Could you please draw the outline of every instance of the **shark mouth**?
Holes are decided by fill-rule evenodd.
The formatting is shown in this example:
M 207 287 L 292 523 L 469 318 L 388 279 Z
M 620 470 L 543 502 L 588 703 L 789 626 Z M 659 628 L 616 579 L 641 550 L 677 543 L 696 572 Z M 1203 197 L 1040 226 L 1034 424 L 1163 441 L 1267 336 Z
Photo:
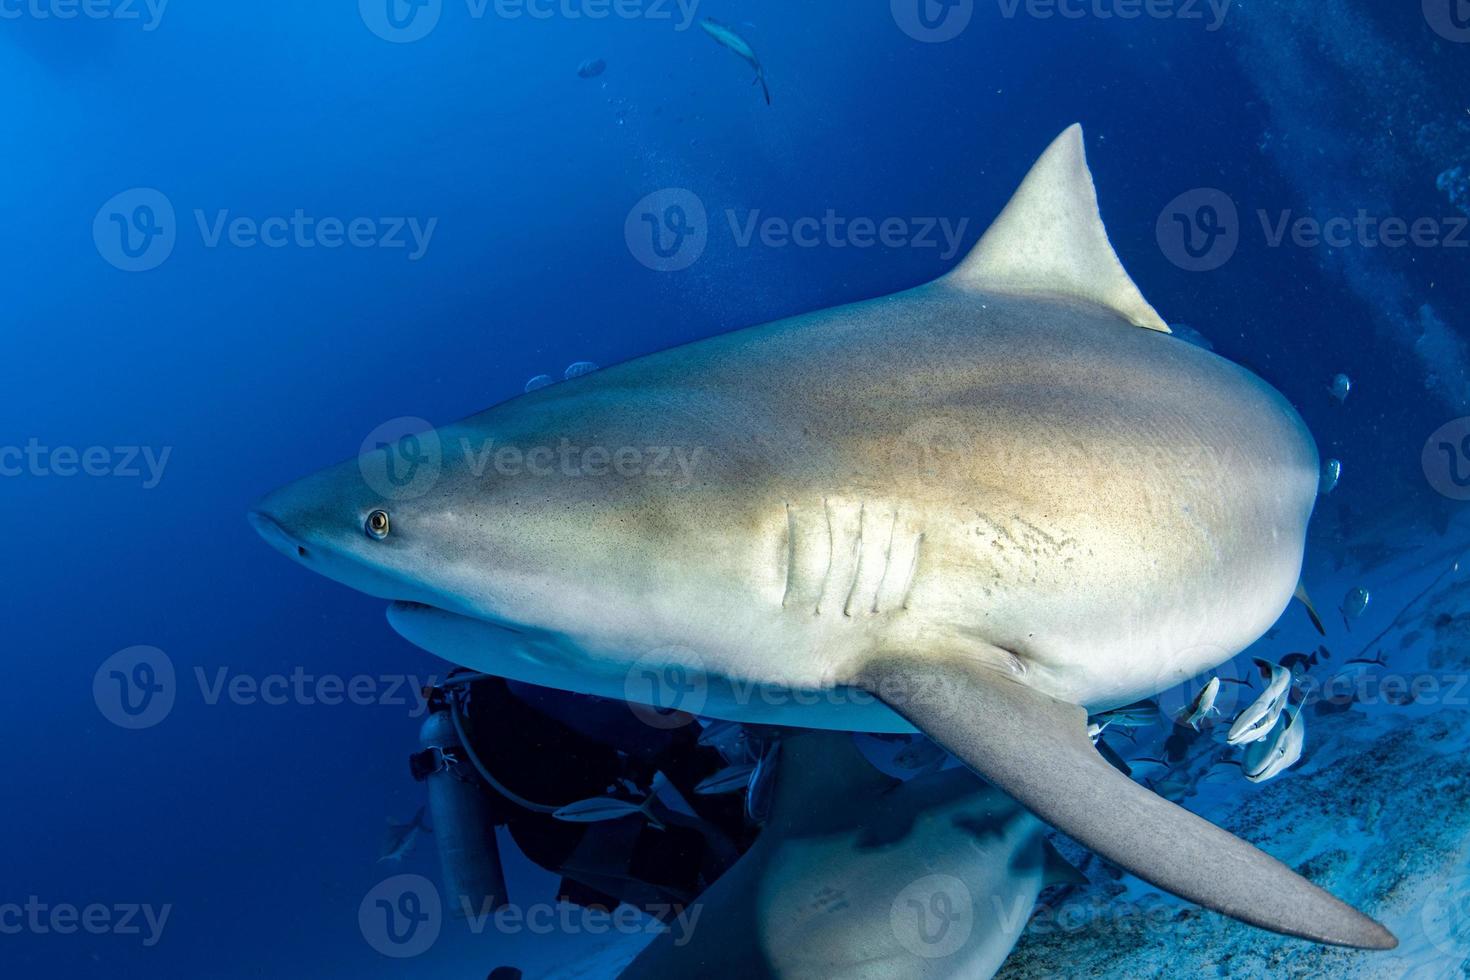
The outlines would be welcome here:
M 515 681 L 622 700 L 627 699 L 626 671 L 607 664 L 598 664 L 570 643 L 554 636 L 520 629 L 505 623 L 472 617 L 413 600 L 394 600 L 387 609 L 387 618 L 393 629 L 411 643 L 454 664 Z

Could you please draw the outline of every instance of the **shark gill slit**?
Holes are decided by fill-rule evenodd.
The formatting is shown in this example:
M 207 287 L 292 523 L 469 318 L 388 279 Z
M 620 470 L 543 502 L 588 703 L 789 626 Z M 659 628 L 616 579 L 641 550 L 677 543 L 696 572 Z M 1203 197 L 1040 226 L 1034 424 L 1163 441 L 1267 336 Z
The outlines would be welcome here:
M 913 557 L 910 566 L 901 604 L 901 608 L 905 610 L 909 608 L 913 588 L 916 580 L 925 534 L 921 531 L 915 540 Z
M 883 563 L 883 569 L 874 593 L 871 611 L 875 615 L 880 612 L 879 604 L 887 578 L 892 566 L 893 546 L 898 520 L 898 512 L 895 507 L 890 525 L 888 540 L 885 549 Z
M 793 578 L 793 571 L 797 558 L 797 553 L 795 519 L 790 503 L 786 501 L 785 505 L 786 515 L 786 558 L 785 583 L 781 600 L 781 608 L 785 608 L 791 591 Z
M 823 501 L 823 508 L 827 532 L 828 554 L 827 565 L 822 578 L 818 593 L 814 615 L 820 615 L 822 597 L 825 593 L 832 570 L 835 558 L 835 535 L 829 501 L 824 496 Z
M 860 581 L 862 568 L 864 528 L 866 519 L 866 506 L 865 502 L 860 505 L 858 518 L 857 533 L 853 546 L 854 557 L 851 578 L 843 608 L 843 616 L 850 618 L 853 599 Z

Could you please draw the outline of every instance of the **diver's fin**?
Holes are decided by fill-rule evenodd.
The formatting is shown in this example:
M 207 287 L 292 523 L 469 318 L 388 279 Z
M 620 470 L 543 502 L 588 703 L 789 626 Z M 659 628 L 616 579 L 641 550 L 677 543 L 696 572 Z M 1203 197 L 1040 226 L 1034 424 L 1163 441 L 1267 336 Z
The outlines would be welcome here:
M 1313 625 L 1320 635 L 1326 636 L 1325 628 L 1306 589 L 1304 582 L 1300 579 L 1293 597 L 1304 605 Z
M 1169 334 L 1169 327 L 1142 295 L 1121 264 L 1110 243 L 1099 212 L 1094 185 L 1086 162 L 1081 126 L 1074 124 L 1061 134 L 1039 158 L 1005 208 L 963 262 L 944 278 L 949 284 L 978 290 L 1078 298 L 1107 307 L 1134 325 Z
M 1049 842 L 1043 842 L 1044 862 L 1044 883 L 1049 886 L 1062 884 L 1077 885 L 1087 884 L 1089 880 L 1080 870 L 1073 865 Z
M 1085 710 L 1042 694 L 997 669 L 967 659 L 888 654 L 869 663 L 856 681 L 973 769 L 1044 820 L 1102 856 L 1160 888 L 1253 925 L 1324 943 L 1374 949 L 1393 948 L 1398 942 L 1386 929 L 1306 880 L 1270 856 L 1126 778 L 1104 762 L 1087 739 Z

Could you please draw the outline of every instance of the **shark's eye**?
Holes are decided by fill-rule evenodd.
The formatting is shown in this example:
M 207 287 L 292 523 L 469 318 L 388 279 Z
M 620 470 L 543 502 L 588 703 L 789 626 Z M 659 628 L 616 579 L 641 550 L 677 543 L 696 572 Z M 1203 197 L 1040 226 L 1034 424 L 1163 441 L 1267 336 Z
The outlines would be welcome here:
M 377 540 L 383 540 L 388 536 L 391 526 L 388 513 L 381 509 L 376 509 L 369 514 L 365 523 L 365 530 L 368 536 Z

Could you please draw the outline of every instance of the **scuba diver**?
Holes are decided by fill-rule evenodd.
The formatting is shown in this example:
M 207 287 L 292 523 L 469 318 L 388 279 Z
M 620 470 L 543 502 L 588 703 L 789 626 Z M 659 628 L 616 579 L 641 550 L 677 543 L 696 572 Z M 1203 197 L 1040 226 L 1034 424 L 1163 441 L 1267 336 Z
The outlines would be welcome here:
M 722 749 L 700 743 L 700 728 L 690 716 L 687 724 L 653 727 L 638 718 L 624 702 L 539 688 L 486 675 L 458 671 L 429 693 L 430 712 L 420 732 L 421 750 L 410 758 L 413 777 L 428 784 L 429 804 L 450 909 L 458 917 L 487 914 L 508 900 L 496 839 L 496 828 L 503 827 L 528 860 L 560 877 L 556 898 L 579 906 L 611 911 L 623 902 L 661 919 L 686 906 L 740 857 L 759 831 L 739 795 L 711 795 L 703 785 L 731 766 Z

